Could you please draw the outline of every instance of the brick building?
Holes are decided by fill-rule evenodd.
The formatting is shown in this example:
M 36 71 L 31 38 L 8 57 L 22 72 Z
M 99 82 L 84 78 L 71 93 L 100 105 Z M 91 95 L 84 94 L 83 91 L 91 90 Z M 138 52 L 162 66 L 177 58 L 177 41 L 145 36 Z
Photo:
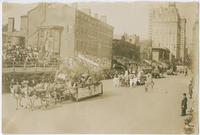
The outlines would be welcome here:
M 28 12 L 26 16 L 22 16 L 21 21 L 21 29 L 26 35 L 26 46 L 30 46 L 40 48 L 40 50 L 50 50 L 50 54 L 58 55 L 62 57 L 74 56 L 79 53 L 98 56 L 99 57 L 108 57 L 111 61 L 112 55 L 112 49 L 113 27 L 106 23 L 106 16 L 101 16 L 99 20 L 97 13 L 94 18 L 91 15 L 91 11 L 87 10 L 81 11 L 77 9 L 77 5 L 73 4 L 72 6 L 65 4 L 52 3 L 52 4 L 45 3 L 41 3 L 36 7 Z

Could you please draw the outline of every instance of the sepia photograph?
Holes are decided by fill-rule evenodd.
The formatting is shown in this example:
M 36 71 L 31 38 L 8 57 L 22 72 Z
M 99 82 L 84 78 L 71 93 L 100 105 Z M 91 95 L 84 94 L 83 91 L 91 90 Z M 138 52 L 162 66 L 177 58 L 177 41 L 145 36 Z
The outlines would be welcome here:
M 199 130 L 199 70 L 199 2 L 197 1 L 130 1 L 123 2 L 117 1 L 108 2 L 94 1 L 83 2 L 79 1 L 74 2 L 40 1 L 32 3 L 15 2 L 7 0 L 2 2 L 2 55 L 1 59 L 2 67 L 2 133 L 7 134 L 198 134 Z

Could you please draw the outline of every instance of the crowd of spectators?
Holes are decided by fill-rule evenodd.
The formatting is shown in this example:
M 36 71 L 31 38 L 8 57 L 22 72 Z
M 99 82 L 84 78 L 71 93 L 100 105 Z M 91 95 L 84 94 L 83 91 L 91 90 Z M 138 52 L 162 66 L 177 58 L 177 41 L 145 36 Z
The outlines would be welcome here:
M 24 65 L 26 63 L 37 63 L 35 62 L 39 61 L 39 53 L 37 49 L 35 47 L 34 49 L 30 48 L 24 48 L 23 46 L 17 45 L 8 45 L 3 48 L 3 63 L 7 65 L 12 65 L 12 64 L 20 66 L 20 65 Z
M 83 54 L 85 55 L 82 54 L 80 55 L 87 59 L 96 63 L 96 65 L 97 63 L 99 67 L 110 67 L 111 64 L 111 60 L 107 59 L 109 58 L 104 57 L 100 58 L 96 56 L 89 55 Z
M 54 58 L 54 59 L 51 58 L 47 55 L 45 55 L 41 57 L 39 50 L 37 48 L 33 48 L 29 47 L 25 48 L 24 46 L 18 45 L 11 45 L 7 44 L 9 45 L 3 47 L 3 55 L 2 59 L 3 63 L 3 67 L 26 67 L 31 66 L 29 67 L 40 66 L 45 66 L 52 65 L 52 61 L 56 64 L 59 60 Z

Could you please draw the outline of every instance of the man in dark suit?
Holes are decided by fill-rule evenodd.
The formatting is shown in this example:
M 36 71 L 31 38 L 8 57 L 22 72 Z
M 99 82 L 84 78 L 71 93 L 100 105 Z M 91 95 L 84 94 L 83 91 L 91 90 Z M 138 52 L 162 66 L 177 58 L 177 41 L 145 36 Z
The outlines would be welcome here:
M 185 94 L 184 92 L 183 97 L 181 105 L 182 113 L 181 115 L 184 116 L 186 115 L 187 105 L 187 101 L 186 92 Z

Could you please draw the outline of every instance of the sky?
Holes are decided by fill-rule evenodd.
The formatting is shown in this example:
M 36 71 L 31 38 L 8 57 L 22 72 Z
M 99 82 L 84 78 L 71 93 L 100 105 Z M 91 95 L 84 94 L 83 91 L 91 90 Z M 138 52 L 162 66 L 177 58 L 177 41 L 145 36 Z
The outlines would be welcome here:
M 92 16 L 94 13 L 98 13 L 100 17 L 100 15 L 106 15 L 107 17 L 107 23 L 113 26 L 114 26 L 114 34 L 121 34 L 126 33 L 131 34 L 135 34 L 139 35 L 141 39 L 148 39 L 149 23 L 149 12 L 151 8 L 163 6 L 161 7 L 167 7 L 169 3 L 163 2 L 112 2 L 108 3 L 98 2 L 91 2 L 89 3 L 78 3 L 78 9 L 89 8 L 90 8 L 92 12 Z M 2 7 L 3 11 L 2 15 L 3 17 L 2 23 L 5 24 L 7 23 L 7 18 L 10 17 L 15 17 L 15 25 L 16 29 L 20 29 L 20 16 L 24 15 L 31 9 L 38 5 L 36 3 L 32 4 L 20 4 L 4 3 Z M 185 17 L 187 20 L 186 29 L 187 43 L 191 43 L 192 35 L 192 27 L 195 19 L 196 9 L 196 4 L 191 2 L 190 3 L 186 2 L 176 2 L 176 6 L 178 9 L 179 13 L 181 17 Z

